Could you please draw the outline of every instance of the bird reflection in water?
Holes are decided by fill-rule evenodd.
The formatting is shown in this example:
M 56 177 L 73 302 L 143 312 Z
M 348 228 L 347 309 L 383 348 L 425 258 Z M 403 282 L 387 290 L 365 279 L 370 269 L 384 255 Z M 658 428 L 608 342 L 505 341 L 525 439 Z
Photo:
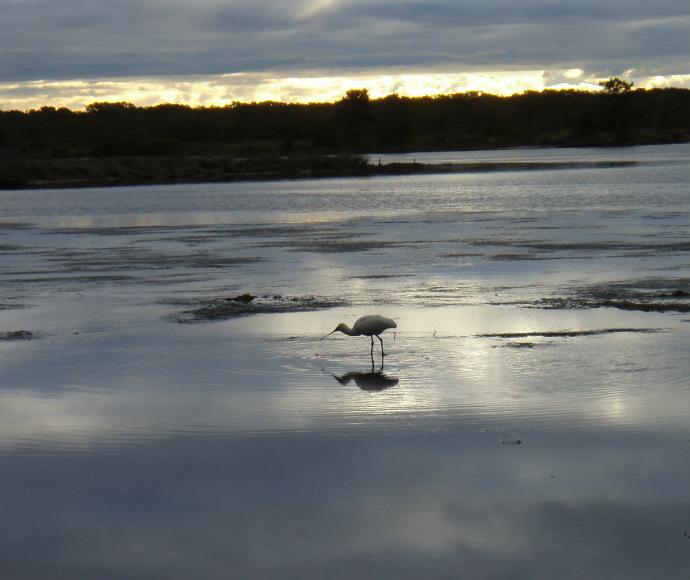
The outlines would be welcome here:
M 399 379 L 386 375 L 383 371 L 383 362 L 386 355 L 383 348 L 383 342 L 380 335 L 384 330 L 397 328 L 397 324 L 394 320 L 378 315 L 367 315 L 359 318 L 351 328 L 342 322 L 332 331 L 321 340 L 336 332 L 341 332 L 349 336 L 369 336 L 371 343 L 371 372 L 352 371 L 340 376 L 330 373 L 341 385 L 346 385 L 353 380 L 361 390 L 372 392 L 382 391 L 398 384 Z M 375 370 L 374 353 L 374 335 L 379 339 L 381 346 L 381 368 L 377 371 Z
M 372 359 L 372 369 L 368 372 L 352 371 L 339 376 L 333 373 L 329 373 L 342 385 L 346 385 L 353 381 L 363 391 L 375 392 L 380 391 L 393 387 L 398 384 L 400 379 L 386 375 L 383 371 L 383 367 L 378 370 L 374 370 L 374 364 Z

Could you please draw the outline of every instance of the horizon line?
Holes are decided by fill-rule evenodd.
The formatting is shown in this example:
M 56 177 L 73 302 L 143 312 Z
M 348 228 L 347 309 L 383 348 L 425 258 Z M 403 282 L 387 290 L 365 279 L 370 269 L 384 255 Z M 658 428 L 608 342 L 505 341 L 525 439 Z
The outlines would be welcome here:
M 558 73 L 537 71 L 493 73 L 450 73 L 331 76 L 278 76 L 261 73 L 239 73 L 205 76 L 181 77 L 47 80 L 0 82 L 0 111 L 32 111 L 45 107 L 64 108 L 74 111 L 84 110 L 88 105 L 99 102 L 126 102 L 142 107 L 170 104 L 178 104 L 193 107 L 221 107 L 236 103 L 328 104 L 338 102 L 350 90 L 367 88 L 370 98 L 375 100 L 396 94 L 401 97 L 411 98 L 473 93 L 506 97 L 532 92 L 576 90 L 586 92 L 597 92 L 602 90 L 598 83 L 613 78 L 620 78 L 631 84 L 635 89 L 672 88 L 690 88 L 690 74 L 638 78 L 629 70 L 624 75 L 587 76 L 581 69 L 572 69 Z

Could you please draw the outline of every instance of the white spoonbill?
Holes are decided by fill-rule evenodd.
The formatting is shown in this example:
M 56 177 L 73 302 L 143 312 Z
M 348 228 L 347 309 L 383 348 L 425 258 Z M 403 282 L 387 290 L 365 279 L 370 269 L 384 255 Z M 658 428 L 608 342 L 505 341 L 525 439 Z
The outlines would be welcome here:
M 363 335 L 371 337 L 371 351 L 372 357 L 374 345 L 373 336 L 377 337 L 381 344 L 382 357 L 385 353 L 383 349 L 383 341 L 379 335 L 387 329 L 398 327 L 394 320 L 378 315 L 367 315 L 358 319 L 351 328 L 344 323 L 340 323 L 332 332 L 322 338 L 322 340 L 335 332 L 339 331 L 349 336 L 358 336 Z

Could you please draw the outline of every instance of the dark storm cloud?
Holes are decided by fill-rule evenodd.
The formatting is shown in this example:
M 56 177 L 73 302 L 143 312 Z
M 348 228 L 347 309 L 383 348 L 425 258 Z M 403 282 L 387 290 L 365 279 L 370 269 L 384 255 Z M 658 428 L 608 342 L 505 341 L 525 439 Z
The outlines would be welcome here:
M 473 0 L 462 2 L 445 1 L 427 2 L 383 2 L 361 5 L 350 4 L 340 11 L 360 14 L 364 18 L 370 17 L 388 19 L 392 18 L 416 23 L 423 22 L 443 27 L 468 25 L 495 25 L 525 22 L 533 23 L 538 22 L 545 23 L 556 20 L 577 19 L 587 21 L 643 19 L 673 16 L 684 12 L 682 3 L 672 0 L 659 5 L 633 0 L 621 0 L 605 2 L 596 1 L 570 2 L 547 0 L 515 1 L 504 0 L 482 1 Z
M 690 34 L 690 10 L 685 0 L 662 0 L 654 3 L 631 0 L 570 2 L 547 0 L 512 1 L 508 0 L 422 1 L 386 0 L 370 1 L 304 0 L 295 2 L 198 0 L 193 1 L 173 0 L 0 0 L 0 75 L 4 82 L 18 80 L 210 74 L 288 69 L 364 70 L 373 67 L 445 67 L 497 70 L 576 66 L 588 70 L 615 70 L 629 68 L 664 69 L 667 74 L 686 73 L 687 45 Z

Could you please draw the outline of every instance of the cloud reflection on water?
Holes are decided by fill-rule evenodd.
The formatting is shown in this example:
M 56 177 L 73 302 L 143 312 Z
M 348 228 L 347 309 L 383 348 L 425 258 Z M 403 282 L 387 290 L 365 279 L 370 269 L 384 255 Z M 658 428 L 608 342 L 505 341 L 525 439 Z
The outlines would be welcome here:
M 668 445 L 664 437 L 635 436 L 639 462 L 649 470 L 642 474 L 626 458 L 631 435 L 612 433 L 589 442 L 578 433 L 531 431 L 527 442 L 518 448 L 501 446 L 495 435 L 466 426 L 454 431 L 413 431 L 375 438 L 356 433 L 266 433 L 240 437 L 177 435 L 132 446 L 100 446 L 96 452 L 5 456 L 3 462 L 13 479 L 31 482 L 30 486 L 5 486 L 3 525 L 17 530 L 31 513 L 41 518 L 40 556 L 27 565 L 23 553 L 36 547 L 37 538 L 16 534 L 6 540 L 2 568 L 12 577 L 68 577 L 87 572 L 100 576 L 122 576 L 134 567 L 173 577 L 296 577 L 329 575 L 337 561 L 339 574 L 356 575 L 365 561 L 399 577 L 445 576 L 466 565 L 476 574 L 494 577 L 527 569 L 531 578 L 551 578 L 555 564 L 569 576 L 608 568 L 613 563 L 629 577 L 648 577 L 651 553 L 671 576 L 681 570 L 675 545 L 682 546 L 682 510 L 672 499 L 684 490 L 656 488 L 650 507 L 650 488 L 658 486 L 658 473 L 668 469 L 659 451 Z M 610 481 L 623 483 L 603 502 L 601 494 L 612 492 Z M 132 527 L 131 514 L 146 514 L 146 518 Z M 137 472 L 136 482 L 122 475 Z
M 113 340 L 105 333 L 71 336 L 72 355 L 57 355 L 49 339 L 5 344 L 2 348 L 15 353 L 4 362 L 0 430 L 4 450 L 30 445 L 82 449 L 99 442 L 166 437 L 177 432 L 256 433 L 275 431 L 304 432 L 345 428 L 354 421 L 375 429 L 404 429 L 411 424 L 453 425 L 458 418 L 489 423 L 526 424 L 530 422 L 628 427 L 661 426 L 673 430 L 685 422 L 684 389 L 676 370 L 683 364 L 675 332 L 648 334 L 624 333 L 536 341 L 531 349 L 510 348 L 510 340 L 447 335 L 463 312 L 483 309 L 488 317 L 494 308 L 437 308 L 440 334 L 413 331 L 417 315 L 428 310 L 403 310 L 383 368 L 370 366 L 368 339 L 334 340 L 328 344 L 315 339 L 340 313 L 263 315 L 217 325 L 173 326 L 165 344 L 155 344 L 147 334 Z M 296 320 L 315 337 L 291 337 Z M 332 389 L 331 375 L 345 385 L 352 380 L 360 389 Z M 665 397 L 659 397 L 654 384 L 664 384 Z M 43 364 L 30 363 L 42 351 Z M 291 333 L 280 339 L 280 327 Z M 244 333 L 251 324 L 255 335 Z
M 355 180 L 120 189 L 104 192 L 24 192 L 3 194 L 0 331 L 31 330 L 35 340 L 0 341 L 0 482 L 3 500 L 1 568 L 8 577 L 363 577 L 455 577 L 460 569 L 475 577 L 552 577 L 556 565 L 568 577 L 607 576 L 612 568 L 624 577 L 680 577 L 687 572 L 687 539 L 683 538 L 687 505 L 687 315 L 602 308 L 536 308 L 540 299 L 587 286 L 634 288 L 642 276 L 664 292 L 686 281 L 686 167 L 641 162 L 629 170 L 588 170 L 412 179 Z M 344 300 L 346 306 L 313 312 L 272 313 L 197 324 L 174 323 L 179 311 L 212 299 L 258 291 L 289 296 L 321 295 Z M 318 340 L 340 322 L 373 312 L 394 318 L 399 326 L 386 340 L 385 367 L 371 366 L 369 338 Z M 585 153 L 596 156 L 686 155 L 687 147 Z M 221 222 L 236 210 L 252 223 Z M 504 154 L 566 156 L 573 152 L 551 151 Z M 326 224 L 310 221 L 321 211 L 331 216 Z

